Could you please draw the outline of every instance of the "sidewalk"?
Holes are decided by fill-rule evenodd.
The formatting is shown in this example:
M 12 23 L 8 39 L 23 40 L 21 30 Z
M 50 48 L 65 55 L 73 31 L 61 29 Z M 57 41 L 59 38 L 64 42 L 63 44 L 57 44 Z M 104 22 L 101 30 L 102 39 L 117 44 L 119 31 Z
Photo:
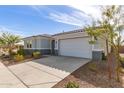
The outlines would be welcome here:
M 11 73 L 7 68 L 8 67 L 5 67 L 0 61 L 0 88 L 26 88 L 26 87 L 20 80 L 16 78 L 16 76 Z

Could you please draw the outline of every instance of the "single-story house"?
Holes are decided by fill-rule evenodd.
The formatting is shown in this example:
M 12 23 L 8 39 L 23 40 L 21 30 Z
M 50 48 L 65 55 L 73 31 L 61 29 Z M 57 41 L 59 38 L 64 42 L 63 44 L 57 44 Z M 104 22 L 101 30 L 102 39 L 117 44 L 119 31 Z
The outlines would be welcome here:
M 66 56 L 77 57 L 93 59 L 101 59 L 102 55 L 102 53 L 103 51 L 106 56 L 106 51 L 105 42 L 104 40 L 98 39 L 96 43 L 94 45 L 90 44 L 89 45 L 89 41 L 91 38 L 88 34 L 81 29 L 77 29 L 79 30 L 68 31 L 70 32 L 64 32 L 52 35 L 39 35 L 35 36 L 27 37 L 23 39 L 24 41 L 24 49 L 26 53 L 32 53 L 34 51 L 39 51 L 43 54 L 48 54 L 55 55 Z

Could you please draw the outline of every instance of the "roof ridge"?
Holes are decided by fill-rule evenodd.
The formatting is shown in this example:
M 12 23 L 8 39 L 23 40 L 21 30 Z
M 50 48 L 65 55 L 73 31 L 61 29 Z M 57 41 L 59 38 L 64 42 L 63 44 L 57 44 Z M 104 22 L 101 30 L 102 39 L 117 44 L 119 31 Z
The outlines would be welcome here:
M 68 32 L 63 32 L 56 34 L 52 35 L 52 36 L 64 34 L 76 33 L 79 32 L 84 32 L 84 30 L 82 29 L 76 29 L 78 30 L 66 31 Z

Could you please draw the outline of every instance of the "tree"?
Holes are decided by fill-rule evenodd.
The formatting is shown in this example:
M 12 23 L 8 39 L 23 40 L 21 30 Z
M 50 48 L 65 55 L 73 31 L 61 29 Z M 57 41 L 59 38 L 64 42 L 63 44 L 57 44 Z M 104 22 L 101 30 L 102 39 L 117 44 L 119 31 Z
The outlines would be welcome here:
M 100 27 L 96 27 L 98 26 L 94 23 L 96 22 L 93 22 L 92 25 L 87 26 L 85 27 L 85 31 L 91 36 L 91 40 L 88 42 L 91 44 L 95 44 L 98 39 L 106 40 L 105 41 L 105 42 L 107 57 L 108 69 L 109 75 L 108 73 L 109 79 L 111 79 L 111 66 L 108 56 L 109 58 L 109 42 L 110 38 L 109 40 L 109 34 L 107 30 L 106 29 L 107 25 L 105 26 L 104 26 L 100 25 Z M 102 24 L 104 25 L 104 23 Z
M 20 41 L 20 37 L 16 35 L 11 34 L 7 32 L 3 32 L 1 36 L 0 37 L 0 46 L 5 47 L 9 49 L 9 55 L 11 55 L 12 51 L 13 47 L 14 49 L 15 43 L 21 42 Z
M 123 31 L 124 27 L 124 14 L 122 10 L 123 10 L 122 6 L 117 6 L 111 5 L 113 6 L 108 6 L 102 7 L 102 16 L 101 20 L 93 21 L 92 25 L 89 25 L 85 27 L 86 32 L 92 37 L 95 38 L 100 38 L 106 41 L 107 58 L 108 66 L 109 75 L 109 79 L 111 79 L 111 66 L 113 63 L 108 60 L 109 54 L 108 48 L 110 45 L 112 50 L 114 50 L 110 52 L 113 52 L 115 54 L 117 65 L 117 80 L 120 81 L 119 79 L 119 75 L 120 61 L 119 49 L 121 45 L 120 40 L 121 42 L 121 32 Z M 92 43 L 94 41 L 95 43 L 96 39 L 92 39 Z

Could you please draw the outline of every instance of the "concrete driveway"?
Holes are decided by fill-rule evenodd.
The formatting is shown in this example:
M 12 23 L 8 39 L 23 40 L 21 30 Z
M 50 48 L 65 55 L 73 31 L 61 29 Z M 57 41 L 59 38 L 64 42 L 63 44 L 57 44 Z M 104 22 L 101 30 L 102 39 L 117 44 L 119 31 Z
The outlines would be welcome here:
M 8 67 L 9 69 L 13 74 L 14 75 L 27 87 L 36 88 L 34 87 L 39 88 L 37 87 L 45 88 L 43 87 L 49 88 L 53 86 L 63 79 L 71 73 L 77 69 L 81 66 L 89 62 L 91 60 L 87 59 L 78 58 L 68 57 L 53 56 L 49 56 L 47 57 L 46 57 L 36 60 L 31 61 L 24 63 L 11 66 Z

